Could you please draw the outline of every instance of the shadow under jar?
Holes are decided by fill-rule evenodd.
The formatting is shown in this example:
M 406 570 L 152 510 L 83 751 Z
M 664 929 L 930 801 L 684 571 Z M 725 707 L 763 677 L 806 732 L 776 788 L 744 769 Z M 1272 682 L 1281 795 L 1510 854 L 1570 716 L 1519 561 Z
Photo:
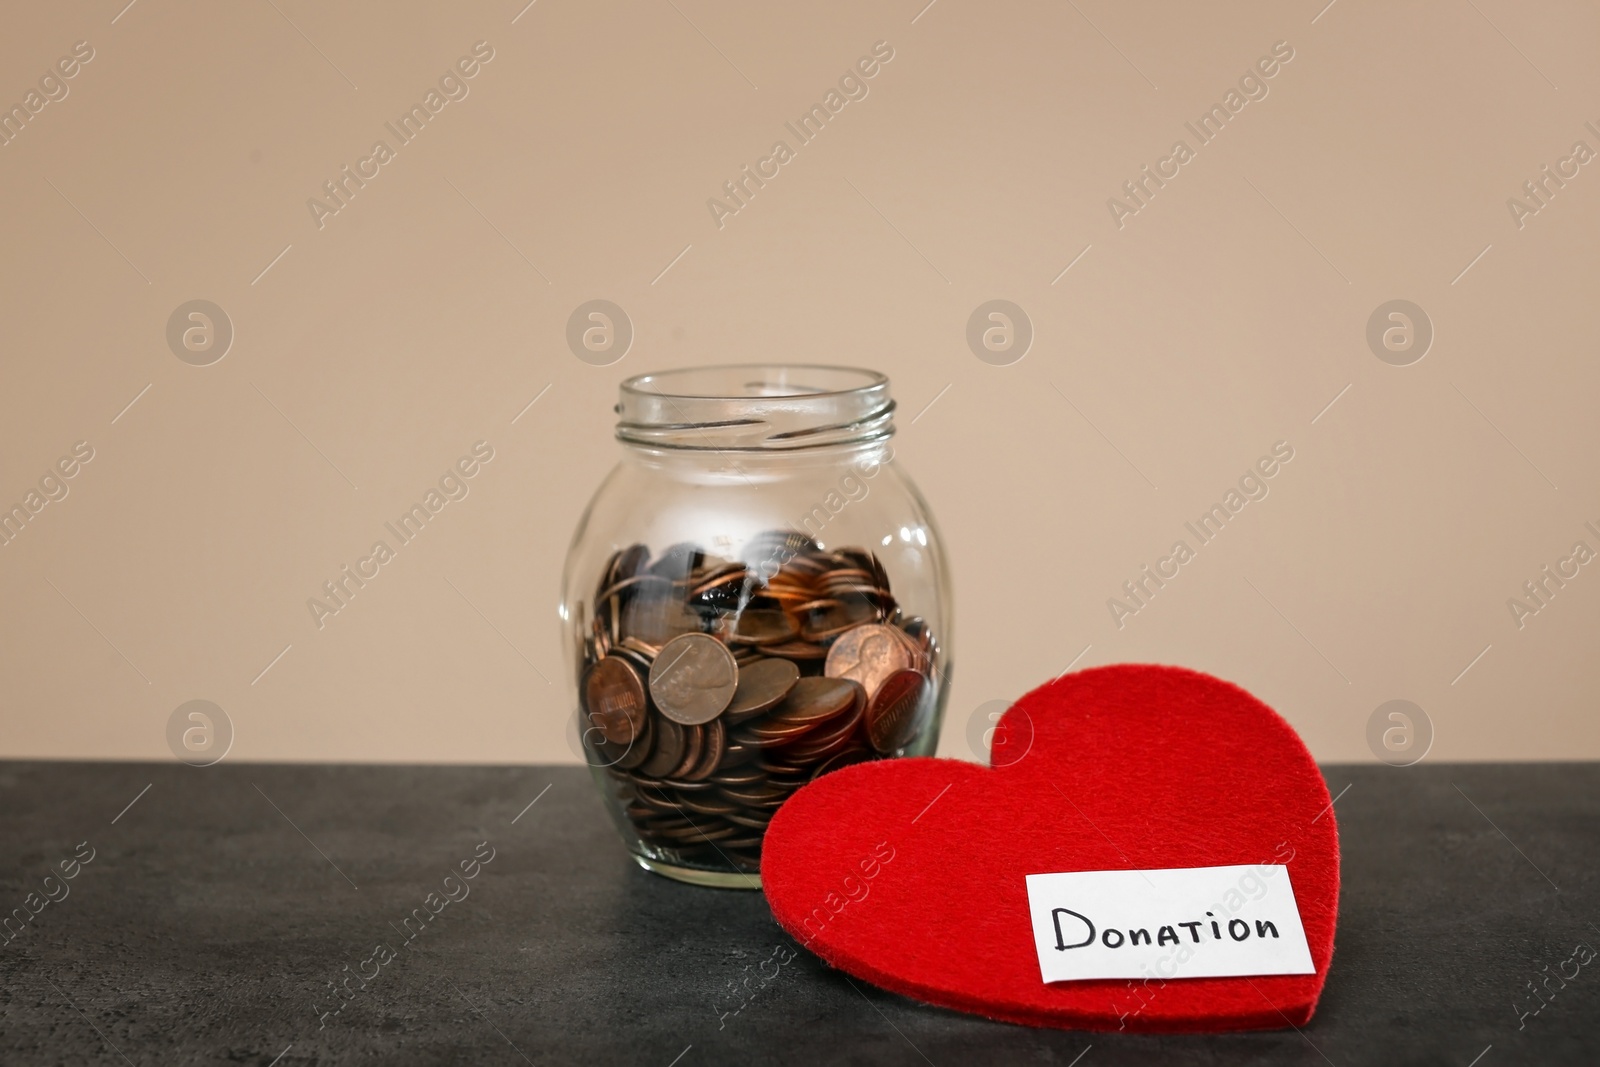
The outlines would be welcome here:
M 887 377 L 873 371 L 827 366 L 738 365 L 645 374 L 623 382 L 617 412 L 622 459 L 600 486 L 579 523 L 566 562 L 561 613 L 571 647 L 578 736 L 593 776 L 631 854 L 645 868 L 683 881 L 719 887 L 758 888 L 763 833 L 776 810 L 798 787 L 829 771 L 867 760 L 934 753 L 950 675 L 949 572 L 928 506 L 892 456 L 893 403 Z

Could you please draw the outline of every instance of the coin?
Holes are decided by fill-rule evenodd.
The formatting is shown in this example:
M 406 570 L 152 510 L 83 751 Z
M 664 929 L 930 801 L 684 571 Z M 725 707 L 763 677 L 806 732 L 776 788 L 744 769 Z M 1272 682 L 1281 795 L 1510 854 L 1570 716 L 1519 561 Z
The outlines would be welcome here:
M 751 579 L 744 565 L 740 563 L 729 563 L 710 571 L 689 576 L 692 586 L 688 596 L 688 604 L 698 612 L 716 614 L 737 611 L 745 599 Z
M 748 609 L 738 614 L 731 639 L 738 642 L 759 645 L 767 645 L 785 642 L 799 635 L 799 626 L 786 612 L 774 609 Z
M 763 658 L 739 667 L 738 686 L 723 716 L 729 724 L 736 724 L 760 715 L 780 704 L 800 678 L 799 669 L 789 660 L 777 658 Z
M 772 757 L 804 767 L 859 742 L 864 711 L 864 701 L 850 708 L 847 712 L 829 720 L 800 737 L 786 737 L 768 746 L 780 750 Z
M 620 615 L 620 634 L 626 636 L 631 636 L 648 645 L 660 647 L 679 635 L 698 633 L 703 625 L 700 617 L 680 601 L 655 592 L 642 592 L 627 602 Z M 613 643 L 620 643 L 621 637 Z
M 649 573 L 674 580 L 684 578 L 697 568 L 705 558 L 705 554 L 695 543 L 683 542 L 669 546 L 648 568 Z
M 723 722 L 719 719 L 715 719 L 703 726 L 694 728 L 703 733 L 700 757 L 696 764 L 682 775 L 685 780 L 698 783 L 702 782 L 719 766 L 727 746 L 727 737 Z
M 912 642 L 896 627 L 879 624 L 869 624 L 856 627 L 837 638 L 828 651 L 824 672 L 827 676 L 853 679 L 862 685 L 869 697 L 877 693 L 885 679 L 897 671 L 909 669 L 914 663 Z
M 863 567 L 855 566 L 839 566 L 822 576 L 821 583 L 826 589 L 842 583 L 859 584 L 866 584 L 870 585 L 872 576 L 869 570 Z
M 685 750 L 681 761 L 667 777 L 680 780 L 697 767 L 702 754 L 705 736 L 703 727 L 696 725 L 690 725 L 684 727 Z
M 649 678 L 649 692 L 663 716 L 684 725 L 697 725 L 715 719 L 727 707 L 737 688 L 738 668 L 729 650 L 714 638 L 703 634 L 682 634 L 664 645 L 653 663 Z
M 619 650 L 626 650 L 641 658 L 646 665 L 647 670 L 649 665 L 659 653 L 660 646 L 650 644 L 632 635 L 623 638 L 618 646 Z M 633 662 L 639 662 L 636 658 Z
M 849 709 L 858 700 L 859 686 L 854 680 L 842 678 L 807 677 L 799 679 L 780 705 L 770 716 L 772 720 L 787 723 L 820 722 Z
M 659 778 L 669 773 L 681 762 L 686 744 L 683 726 L 669 719 L 658 716 L 654 718 L 655 740 L 654 750 L 650 756 L 638 769 L 642 774 Z
M 646 572 L 617 578 L 615 582 L 602 586 L 598 596 L 599 600 L 624 604 L 637 597 L 644 596 L 659 598 L 670 595 L 673 589 L 671 580 L 650 574 Z
M 630 665 L 641 680 L 647 678 L 651 663 L 651 659 L 640 655 L 629 649 L 619 647 L 611 649 L 610 656 L 624 661 Z
M 720 791 L 726 797 L 738 803 L 758 808 L 777 807 L 788 796 L 790 791 L 769 783 L 762 783 L 753 786 L 743 787 L 721 787 Z
M 796 738 L 810 731 L 813 725 L 806 723 L 798 724 L 766 724 L 765 729 L 758 731 L 750 727 L 743 727 L 736 729 L 732 736 L 734 742 L 741 745 L 762 749 L 780 744 L 786 739 Z
M 615 758 L 614 764 L 617 768 L 626 770 L 636 768 L 645 762 L 652 752 L 655 728 L 653 724 L 653 717 L 647 715 L 643 732 L 638 735 L 630 746 L 620 755 Z M 609 744 L 602 748 L 610 748 Z
M 593 647 L 593 658 L 598 659 L 608 654 L 611 643 L 610 625 L 608 620 L 602 618 L 597 614 L 591 625 L 591 631 L 588 642 Z
M 803 765 L 809 765 L 832 755 L 858 742 L 862 717 L 859 712 L 853 712 L 828 723 L 796 740 L 788 741 L 776 755 L 785 760 Z
M 646 723 L 645 693 L 638 675 L 628 663 L 619 657 L 608 655 L 590 669 L 585 680 L 585 702 L 590 721 L 608 741 L 615 745 L 629 746 L 644 731 Z
M 638 789 L 634 796 L 638 803 L 648 810 L 651 821 L 655 821 L 664 814 L 678 813 L 682 807 L 675 797 L 668 797 L 665 789 Z
M 731 785 L 736 786 L 753 784 L 762 780 L 765 773 L 755 768 L 742 767 L 720 769 L 710 777 L 710 781 L 718 785 Z
M 593 753 L 594 757 L 588 759 L 589 765 L 609 768 L 618 765 L 622 759 L 631 754 L 633 750 L 630 746 L 616 745 L 605 740 L 596 727 L 590 726 L 583 739 L 586 753 Z
M 837 549 L 835 553 L 838 557 L 846 561 L 852 566 L 873 573 L 875 578 L 881 586 L 887 587 L 888 583 L 887 577 L 882 571 L 881 564 L 876 563 L 876 558 L 874 554 L 858 548 L 845 547 Z
M 852 680 L 810 677 L 800 679 L 781 705 L 767 716 L 740 727 L 733 737 L 742 743 L 753 743 L 764 748 L 775 748 L 789 744 L 809 735 L 826 723 L 830 726 L 829 737 L 837 726 L 832 720 L 844 713 L 853 711 L 861 700 L 861 687 Z
M 801 604 L 794 609 L 802 620 L 802 636 L 809 641 L 823 641 L 841 634 L 854 627 L 877 620 L 878 614 L 876 607 L 857 598 L 841 598 L 827 597 Z
M 824 660 L 828 653 L 828 649 L 822 646 L 802 641 L 791 641 L 782 644 L 762 646 L 761 651 L 770 656 L 775 656 L 798 661 Z
M 746 668 L 764 658 L 757 649 L 752 646 L 741 646 L 733 649 L 735 661 L 740 669 L 741 676 Z
M 776 572 L 789 561 L 801 553 L 816 551 L 818 547 L 816 542 L 808 536 L 795 530 L 772 530 L 758 534 L 747 542 L 740 555 L 743 560 L 759 571 L 769 574 Z
M 757 747 L 748 745 L 733 738 L 730 733 L 727 747 L 723 755 L 719 769 L 727 769 L 738 768 L 754 759 L 758 751 Z
M 888 754 L 902 747 L 912 739 L 920 725 L 917 714 L 926 682 L 924 675 L 914 670 L 900 670 L 889 676 L 869 703 L 866 715 L 867 734 L 872 745 L 879 753 Z
M 882 589 L 888 590 L 890 586 L 888 575 L 881 561 L 875 553 L 869 553 L 868 558 L 875 583 Z
M 758 830 L 764 830 L 770 822 L 772 816 L 772 812 L 738 809 L 723 816 L 728 822 L 745 827 Z
M 804 766 L 793 765 L 775 755 L 771 757 L 758 760 L 756 765 L 766 773 L 770 781 L 786 785 L 797 785 L 809 775 L 810 769 Z
M 858 763 L 872 761 L 877 758 L 873 751 L 865 747 L 857 746 L 841 751 L 819 763 L 812 773 L 814 779 L 838 769 Z
M 714 794 L 695 794 L 682 798 L 682 805 L 697 814 L 725 818 L 742 810 L 734 803 L 721 798 Z

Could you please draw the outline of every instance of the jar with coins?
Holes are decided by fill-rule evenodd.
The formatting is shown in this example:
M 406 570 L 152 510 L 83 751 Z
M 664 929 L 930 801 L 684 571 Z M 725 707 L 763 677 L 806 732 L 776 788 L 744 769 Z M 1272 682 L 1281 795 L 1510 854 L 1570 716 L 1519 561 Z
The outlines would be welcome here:
M 633 377 L 621 384 L 616 434 L 622 455 L 578 523 L 566 563 L 561 607 L 576 694 L 572 728 L 629 853 L 645 868 L 683 881 L 712 886 L 758 888 L 763 834 L 775 811 L 797 788 L 822 775 L 863 761 L 934 753 L 951 675 L 949 570 L 929 508 L 893 456 L 894 405 L 886 376 L 866 370 L 826 366 L 743 365 L 679 370 Z

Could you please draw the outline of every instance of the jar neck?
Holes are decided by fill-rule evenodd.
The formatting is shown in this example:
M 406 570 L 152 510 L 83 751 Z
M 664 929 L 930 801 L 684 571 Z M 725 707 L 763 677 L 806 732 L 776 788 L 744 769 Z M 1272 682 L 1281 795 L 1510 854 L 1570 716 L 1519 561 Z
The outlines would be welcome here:
M 895 459 L 893 443 L 888 435 L 872 439 L 836 442 L 797 449 L 762 449 L 665 447 L 621 439 L 623 462 L 694 481 L 708 479 L 713 483 L 725 481 L 752 486 L 806 478 L 817 472 L 828 474 L 843 469 L 854 469 L 872 476 Z
M 876 372 L 837 367 L 752 364 L 673 371 L 639 376 L 622 383 L 618 406 L 617 438 L 625 444 L 653 452 L 671 451 L 751 454 L 784 453 L 865 446 L 886 441 L 892 436 L 894 404 L 886 377 Z

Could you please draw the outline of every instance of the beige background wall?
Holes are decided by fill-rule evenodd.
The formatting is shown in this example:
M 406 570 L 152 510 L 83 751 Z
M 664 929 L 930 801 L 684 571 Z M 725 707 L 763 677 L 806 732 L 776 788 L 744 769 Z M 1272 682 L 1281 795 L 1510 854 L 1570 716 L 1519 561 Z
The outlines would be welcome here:
M 17 104 L 81 40 L 94 54 L 0 151 L 3 372 L 0 389 L 0 504 L 17 504 L 82 440 L 94 455 L 0 552 L 0 756 L 168 758 L 167 719 L 188 699 L 214 700 L 237 729 L 231 760 L 566 761 L 566 682 L 555 609 L 562 556 L 578 513 L 615 456 L 610 409 L 621 377 L 652 368 L 756 359 L 857 363 L 889 372 L 903 410 L 897 449 L 939 515 L 956 574 L 958 671 L 941 751 L 966 757 L 971 713 L 1078 665 L 1145 659 L 1191 665 L 1243 683 L 1286 714 L 1323 760 L 1372 759 L 1366 724 L 1385 700 L 1411 699 L 1434 724 L 1431 760 L 1600 757 L 1600 566 L 1588 565 L 1520 628 L 1506 602 L 1580 540 L 1599 550 L 1595 343 L 1600 164 L 1586 165 L 1519 227 L 1506 201 L 1582 142 L 1600 152 L 1599 15 L 1590 4 L 1474 2 L 1195 5 L 895 3 L 770 6 L 683 0 L 432 4 L 100 1 L 15 7 L 0 38 L 0 102 Z M 495 450 L 469 491 L 319 631 L 307 601 L 480 438 Z M 1279 440 L 1295 449 L 1269 490 L 1119 630 L 1106 603 Z M 776 140 L 880 39 L 894 56 L 811 144 L 719 229 L 705 203 Z M 306 201 L 371 145 L 480 40 L 494 56 L 338 213 L 316 223 Z M 622 362 L 595 368 L 567 350 L 567 316 L 593 297 L 622 305 L 637 333 Z M 1037 334 L 1025 358 L 1007 367 L 981 363 L 964 340 L 973 308 L 996 297 L 1023 307 Z M 1368 348 L 1368 316 L 1394 298 L 1419 304 L 1436 333 L 1424 359 L 1394 367 Z M 168 348 L 168 316 L 194 298 L 223 308 L 236 335 L 221 361 L 194 367 Z M 1294 55 L 1209 145 L 1185 130 L 1281 40 Z M 1195 157 L 1120 229 L 1106 201 L 1183 138 Z

